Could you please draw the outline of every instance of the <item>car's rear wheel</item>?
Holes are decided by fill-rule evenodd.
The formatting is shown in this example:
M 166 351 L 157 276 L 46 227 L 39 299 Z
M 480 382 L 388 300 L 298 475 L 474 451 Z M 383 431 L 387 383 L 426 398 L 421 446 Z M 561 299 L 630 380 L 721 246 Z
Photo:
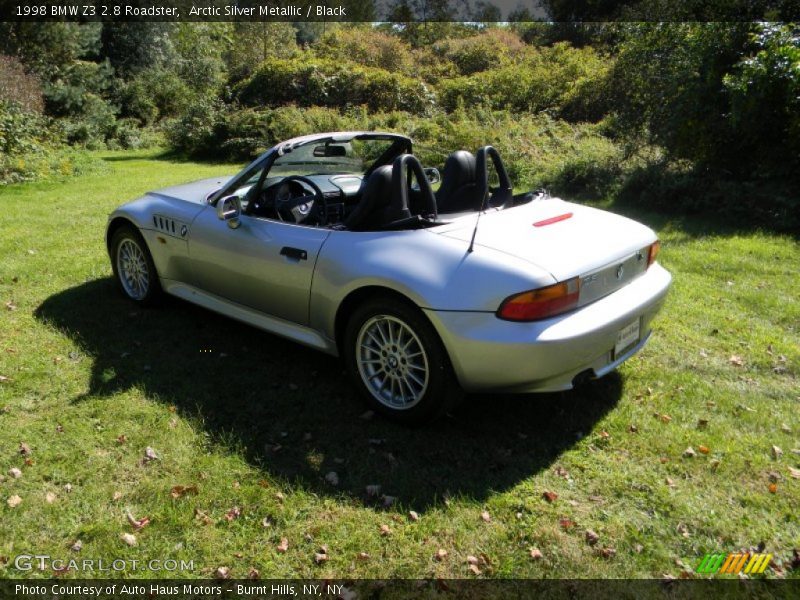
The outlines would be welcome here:
M 455 377 L 447 354 L 436 332 L 419 309 L 395 298 L 383 296 L 369 300 L 356 309 L 349 320 L 345 331 L 343 348 L 346 366 L 354 382 L 373 409 L 394 420 L 411 424 L 431 420 L 443 414 L 457 402 L 462 393 Z
M 112 268 L 119 287 L 125 296 L 142 305 L 151 305 L 161 298 L 162 292 L 153 260 L 145 243 L 141 236 L 134 228 L 127 226 L 122 226 L 114 232 L 111 242 Z

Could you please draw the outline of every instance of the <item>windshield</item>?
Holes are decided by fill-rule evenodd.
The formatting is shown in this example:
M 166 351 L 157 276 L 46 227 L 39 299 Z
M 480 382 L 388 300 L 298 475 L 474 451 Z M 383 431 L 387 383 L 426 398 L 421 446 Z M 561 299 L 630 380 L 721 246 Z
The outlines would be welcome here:
M 397 139 L 355 138 L 349 141 L 317 140 L 300 145 L 275 160 L 268 174 L 269 178 L 294 175 L 345 174 L 363 175 L 371 165 L 392 147 Z

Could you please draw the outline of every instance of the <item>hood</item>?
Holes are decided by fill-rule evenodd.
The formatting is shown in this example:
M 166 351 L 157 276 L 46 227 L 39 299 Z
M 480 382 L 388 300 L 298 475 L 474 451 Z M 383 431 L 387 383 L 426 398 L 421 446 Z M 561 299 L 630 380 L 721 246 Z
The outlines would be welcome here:
M 148 195 L 155 196 L 159 196 L 170 199 L 176 199 L 199 204 L 204 204 L 208 196 L 213 192 L 221 188 L 233 177 L 228 175 L 204 179 L 184 184 L 176 185 L 150 192 Z
M 568 202 L 555 198 L 535 200 L 527 204 L 503 210 L 489 211 L 481 216 L 475 240 L 475 252 L 480 251 L 480 247 L 488 247 L 523 259 L 548 272 L 561 281 L 593 271 L 640 250 L 656 240 L 656 234 L 646 226 L 616 214 Z M 432 231 L 469 243 L 475 226 L 475 217 L 469 216 Z M 544 224 L 548 220 L 571 213 L 570 217 Z

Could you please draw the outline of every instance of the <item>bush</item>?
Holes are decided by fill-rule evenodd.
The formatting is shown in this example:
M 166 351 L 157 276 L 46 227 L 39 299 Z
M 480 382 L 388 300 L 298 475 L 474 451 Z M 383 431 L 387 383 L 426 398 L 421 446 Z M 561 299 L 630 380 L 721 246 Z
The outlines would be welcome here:
M 605 115 L 607 108 L 604 92 L 610 61 L 601 57 L 591 48 L 576 49 L 563 42 L 550 47 L 530 49 L 520 61 L 497 68 L 480 72 L 468 77 L 460 77 L 443 81 L 439 88 L 440 103 L 445 110 L 452 111 L 460 106 L 471 107 L 485 106 L 494 109 L 506 109 L 516 112 L 541 112 L 546 111 L 573 121 L 598 121 Z
M 41 82 L 37 76 L 27 73 L 22 64 L 17 58 L 8 56 L 0 55 L 0 102 L 16 102 L 22 110 L 31 113 L 41 113 L 44 108 L 44 103 Z
M 335 29 L 323 35 L 314 47 L 318 56 L 341 61 L 357 63 L 361 65 L 379 68 L 391 71 L 407 73 L 413 64 L 410 46 L 397 37 L 374 29 L 370 26 Z
M 244 104 L 252 106 L 276 106 L 292 103 L 303 106 L 324 106 L 344 108 L 350 106 L 366 105 L 371 111 L 402 110 L 418 114 L 427 114 L 434 105 L 434 97 L 425 84 L 409 77 L 377 68 L 361 66 L 328 59 L 320 59 L 307 56 L 301 59 L 271 59 L 263 62 L 253 76 L 238 86 L 234 92 Z
M 454 64 L 461 75 L 467 75 L 499 67 L 522 54 L 526 44 L 512 31 L 498 28 L 492 28 L 478 35 L 462 38 L 447 39 L 434 45 L 434 51 L 440 56 Z
M 183 80 L 174 72 L 164 69 L 157 68 L 142 71 L 128 82 L 120 82 L 120 90 L 118 94 L 122 115 L 136 119 L 143 125 L 150 125 L 158 120 L 180 115 L 194 99 L 195 94 Z

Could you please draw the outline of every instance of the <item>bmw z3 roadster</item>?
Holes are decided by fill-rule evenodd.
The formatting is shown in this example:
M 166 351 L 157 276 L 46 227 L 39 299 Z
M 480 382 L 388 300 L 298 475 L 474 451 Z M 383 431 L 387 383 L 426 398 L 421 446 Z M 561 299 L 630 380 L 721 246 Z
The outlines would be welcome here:
M 472 153 L 461 149 L 446 157 L 442 171 L 421 165 L 407 137 L 391 133 L 341 132 L 298 137 L 274 146 L 233 177 L 214 178 L 151 192 L 118 208 L 109 217 L 106 239 L 114 274 L 124 295 L 143 306 L 169 294 L 341 358 L 355 385 L 376 411 L 402 422 L 419 422 L 441 414 L 466 391 L 528 392 L 565 390 L 586 379 L 603 377 L 641 349 L 651 335 L 651 321 L 662 306 L 672 278 L 656 261 L 660 243 L 651 229 L 627 218 L 539 193 L 514 191 L 499 153 L 489 145 Z

